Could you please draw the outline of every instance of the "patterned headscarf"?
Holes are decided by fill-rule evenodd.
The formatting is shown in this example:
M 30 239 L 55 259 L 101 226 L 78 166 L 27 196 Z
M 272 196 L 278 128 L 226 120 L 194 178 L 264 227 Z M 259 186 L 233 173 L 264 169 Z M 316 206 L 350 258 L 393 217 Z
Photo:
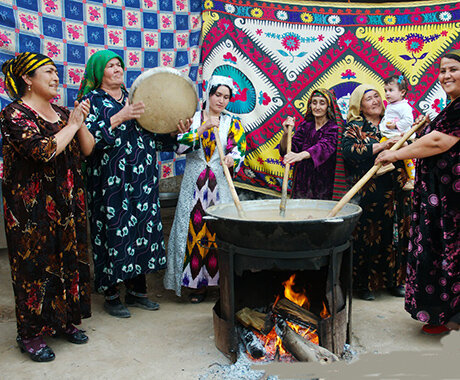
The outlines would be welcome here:
M 456 49 L 458 50 L 453 50 L 446 53 L 442 56 L 442 58 L 446 58 L 457 59 L 455 60 L 460 61 L 460 49 Z
M 93 54 L 89 59 L 87 63 L 83 79 L 80 85 L 79 91 L 77 95 L 77 100 L 79 101 L 87 94 L 93 90 L 100 87 L 102 83 L 102 79 L 104 75 L 104 71 L 108 62 L 114 58 L 118 58 L 120 62 L 123 69 L 124 69 L 124 64 L 123 60 L 119 55 L 112 51 L 108 50 L 102 50 Z M 122 89 L 126 89 L 124 85 L 122 85 Z
M 349 104 L 349 108 L 347 116 L 347 122 L 354 121 L 362 121 L 363 119 L 361 115 L 361 102 L 363 97 L 365 93 L 372 90 L 378 92 L 378 91 L 374 86 L 366 84 L 362 84 L 355 88 L 350 97 Z M 382 117 L 384 113 L 384 109 L 382 105 Z
M 30 73 L 40 67 L 49 64 L 54 65 L 54 62 L 48 57 L 42 54 L 37 53 L 25 52 L 18 55 L 14 58 L 10 59 L 3 63 L 2 67 L 2 71 L 5 76 L 5 85 L 8 93 L 11 99 L 16 99 L 20 97 L 18 85 L 19 78 Z
M 308 101 L 307 107 L 307 111 L 305 116 L 305 120 L 313 120 L 314 118 L 311 108 L 311 103 L 314 96 L 323 96 L 327 101 L 328 106 L 327 111 L 327 118 L 333 121 L 335 121 L 338 126 L 344 126 L 344 121 L 342 117 L 339 109 L 334 91 L 322 88 L 318 89 L 314 90 Z

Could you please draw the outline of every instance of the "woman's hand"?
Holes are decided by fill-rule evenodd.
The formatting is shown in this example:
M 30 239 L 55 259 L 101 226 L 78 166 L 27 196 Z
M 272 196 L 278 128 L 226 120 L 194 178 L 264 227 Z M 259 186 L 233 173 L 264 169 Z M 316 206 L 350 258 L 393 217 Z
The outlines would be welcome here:
M 381 144 L 382 151 L 383 150 L 387 150 L 391 148 L 401 137 L 394 137 L 392 138 L 387 140 L 379 144 Z
M 309 159 L 311 156 L 309 152 L 304 151 L 302 152 L 296 153 L 292 152 L 288 153 L 284 156 L 283 162 L 286 164 L 290 164 L 301 161 L 305 159 Z
M 226 155 L 223 160 L 224 164 L 225 165 L 229 168 L 232 168 L 234 164 L 234 160 L 230 155 Z
M 288 116 L 284 121 L 282 124 L 284 131 L 285 134 L 289 133 L 288 132 L 288 127 L 291 126 L 293 128 L 295 124 L 295 118 L 290 116 Z
M 383 150 L 377 157 L 374 164 L 376 165 L 380 163 L 384 164 L 382 165 L 384 166 L 388 164 L 392 163 L 398 160 L 396 157 L 397 157 L 397 151 Z
M 119 116 L 121 121 L 121 123 L 120 124 L 126 121 L 139 118 L 144 112 L 145 110 L 145 106 L 143 102 L 142 101 L 132 104 L 130 102 L 128 98 L 125 105 L 122 110 L 118 112 L 117 116 Z
M 178 130 L 178 133 L 183 133 L 181 134 L 188 132 L 192 123 L 192 119 L 190 118 L 185 120 L 185 124 L 181 119 L 179 122 L 177 126 Z
M 74 108 L 71 112 L 69 116 L 68 123 L 68 125 L 74 124 L 80 128 L 83 124 L 90 110 L 90 102 L 88 98 L 80 103 L 77 101 L 74 102 Z
M 201 125 L 198 129 L 198 134 L 201 135 L 206 131 L 215 127 L 219 127 L 220 122 L 220 118 L 217 116 L 209 116 L 205 123 Z

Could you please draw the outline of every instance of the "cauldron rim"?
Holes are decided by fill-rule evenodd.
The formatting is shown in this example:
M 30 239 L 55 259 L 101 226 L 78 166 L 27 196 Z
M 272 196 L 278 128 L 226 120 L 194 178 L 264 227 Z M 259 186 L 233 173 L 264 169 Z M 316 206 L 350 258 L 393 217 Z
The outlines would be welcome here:
M 362 209 L 359 205 L 351 203 L 347 203 L 337 215 L 333 217 L 302 219 L 295 219 L 283 220 L 280 216 L 280 219 L 266 220 L 261 220 L 245 218 L 240 218 L 237 214 L 234 203 L 222 203 L 211 206 L 206 209 L 206 214 L 211 217 L 225 221 L 248 222 L 262 224 L 298 224 L 335 223 L 339 223 L 358 216 L 362 213 Z M 329 211 L 339 202 L 336 201 L 328 200 L 306 199 L 289 199 L 286 208 L 292 207 L 296 205 L 296 203 L 307 203 L 327 205 L 327 208 L 321 208 L 322 210 Z M 280 199 L 266 199 L 262 200 L 253 200 L 241 201 L 243 212 L 248 204 L 254 205 L 257 203 L 263 204 L 270 203 L 275 203 L 279 207 Z M 215 211 L 221 209 L 232 209 L 236 215 L 225 215 L 216 214 Z

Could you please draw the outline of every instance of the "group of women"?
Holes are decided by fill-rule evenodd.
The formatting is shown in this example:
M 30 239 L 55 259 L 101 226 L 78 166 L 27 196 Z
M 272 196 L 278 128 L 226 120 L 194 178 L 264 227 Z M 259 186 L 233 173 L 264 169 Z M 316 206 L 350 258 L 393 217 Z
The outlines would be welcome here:
M 59 80 L 54 62 L 42 54 L 22 53 L 2 65 L 6 87 L 13 101 L 0 114 L 3 142 L 4 168 L 3 189 L 5 224 L 15 297 L 19 348 L 36 361 L 51 361 L 56 356 L 43 337 L 47 335 L 60 335 L 74 344 L 87 343 L 87 334 L 75 326 L 90 315 L 90 273 L 88 257 L 86 215 L 89 215 L 96 290 L 105 294 L 104 310 L 111 315 L 122 318 L 130 317 L 130 306 L 156 311 L 160 306 L 147 298 L 146 274 L 167 267 L 163 285 L 180 295 L 182 287 L 191 288 L 190 301 L 195 304 L 204 300 L 208 286 L 217 285 L 219 277 L 214 235 L 203 217 L 207 208 L 219 202 L 231 202 L 216 145 L 216 136 L 221 139 L 225 155 L 222 162 L 236 174 L 244 158 L 246 146 L 243 127 L 238 119 L 224 112 L 234 93 L 233 81 L 227 77 L 213 76 L 206 85 L 204 108 L 191 119 L 179 123 L 177 135 L 156 135 L 139 127 L 135 119 L 144 113 L 144 103 L 130 104 L 123 82 L 124 61 L 115 53 L 105 49 L 90 56 L 73 112 L 49 102 L 57 95 Z M 354 284 L 362 298 L 372 301 L 376 289 L 388 288 L 394 296 L 403 296 L 406 281 L 406 308 L 414 318 L 426 323 L 423 328 L 426 333 L 439 333 L 460 327 L 459 204 L 458 200 L 460 167 L 458 160 L 460 74 L 460 53 L 456 50 L 441 58 L 439 81 L 451 100 L 450 105 L 423 131 L 423 138 L 396 152 L 388 151 L 396 139 L 380 142 L 379 124 L 385 110 L 377 89 L 367 85 L 359 85 L 351 95 L 346 126 L 340 115 L 334 93 L 326 89 L 316 89 L 309 98 L 305 119 L 295 129 L 291 152 L 286 154 L 288 126 L 294 126 L 294 118 L 285 119 L 279 150 L 286 163 L 295 164 L 292 194 L 295 198 L 331 199 L 334 191 L 334 171 L 338 157 L 345 162 L 347 184 L 351 187 L 376 162 L 395 163 L 396 169 L 370 180 L 353 200 L 361 205 L 363 212 L 354 234 Z M 167 150 L 187 154 L 187 164 L 168 246 L 167 265 L 160 213 L 156 150 Z M 417 178 L 412 214 L 410 210 L 410 193 L 403 190 L 406 176 L 401 159 L 418 158 Z M 123 303 L 120 296 L 121 283 L 127 289 Z

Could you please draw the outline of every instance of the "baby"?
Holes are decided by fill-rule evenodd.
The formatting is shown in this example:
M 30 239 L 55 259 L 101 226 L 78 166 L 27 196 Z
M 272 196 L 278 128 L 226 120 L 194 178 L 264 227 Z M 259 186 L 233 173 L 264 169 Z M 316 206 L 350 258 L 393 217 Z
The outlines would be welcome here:
M 412 109 L 405 97 L 408 90 L 408 84 L 406 78 L 401 75 L 394 75 L 384 80 L 384 86 L 385 96 L 388 102 L 384 116 L 379 126 L 380 131 L 383 137 L 381 142 L 391 138 L 400 136 L 409 130 L 412 126 L 414 121 Z M 409 178 L 404 187 L 403 190 L 412 190 L 414 185 L 414 179 L 415 169 L 413 159 L 404 160 L 405 167 Z M 385 172 L 389 170 L 393 168 L 387 168 Z M 381 171 L 379 174 L 383 174 Z

